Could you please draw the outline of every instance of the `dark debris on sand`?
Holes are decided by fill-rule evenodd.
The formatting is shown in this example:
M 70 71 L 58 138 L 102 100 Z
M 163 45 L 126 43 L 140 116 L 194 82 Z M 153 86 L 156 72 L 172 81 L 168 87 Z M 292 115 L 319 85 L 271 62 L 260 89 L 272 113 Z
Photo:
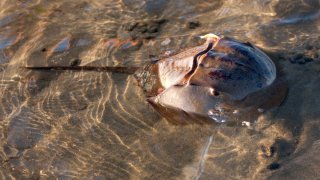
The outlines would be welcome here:
M 292 54 L 289 58 L 290 62 L 294 64 L 307 64 L 305 63 L 320 61 L 320 51 L 319 47 L 314 46 L 309 44 L 305 44 L 304 47 L 304 52 L 302 52 L 292 53 Z
M 188 22 L 188 28 L 191 29 L 195 29 L 201 26 L 200 22 L 198 21 L 192 21 Z
M 131 22 L 123 25 L 123 27 L 124 33 L 128 33 L 129 35 L 133 40 L 138 39 L 152 39 L 158 36 L 162 26 L 164 26 L 162 25 L 168 21 L 164 19 L 160 19 L 158 20 L 153 20 L 137 22 Z
M 280 168 L 281 165 L 279 163 L 275 162 L 272 163 L 267 166 L 267 169 L 271 170 L 275 170 Z
M 79 66 L 81 64 L 81 60 L 77 58 L 72 60 L 71 59 L 70 66 Z
M 303 53 L 298 53 L 296 54 L 295 54 L 289 59 L 292 64 L 305 64 L 311 62 L 315 61 L 314 60 L 314 59 L 310 57 Z

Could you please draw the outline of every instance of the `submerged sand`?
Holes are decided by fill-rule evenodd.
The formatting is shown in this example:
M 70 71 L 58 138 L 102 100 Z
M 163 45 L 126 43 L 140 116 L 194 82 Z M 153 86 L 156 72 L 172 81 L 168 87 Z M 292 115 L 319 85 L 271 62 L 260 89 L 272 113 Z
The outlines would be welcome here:
M 320 146 L 320 99 L 317 94 L 320 90 L 320 52 L 319 39 L 320 24 L 319 0 L 302 1 L 253 1 L 239 0 L 216 1 L 206 0 L 190 1 L 138 0 L 100 1 L 96 0 L 84 1 L 15 1 L 3 0 L 0 4 L 0 166 L 0 179 L 24 179 L 28 178 L 41 179 L 214 179 L 318 179 L 320 164 L 318 154 Z M 174 126 L 156 112 L 145 100 L 144 94 L 137 84 L 133 76 L 119 73 L 93 72 L 32 71 L 20 68 L 24 66 L 69 66 L 82 65 L 140 67 L 164 55 L 203 43 L 196 37 L 210 32 L 233 37 L 243 41 L 249 41 L 266 51 L 275 62 L 281 66 L 288 81 L 289 91 L 287 97 L 281 106 L 265 113 L 249 126 L 231 126 L 211 124 L 194 124 L 183 126 Z

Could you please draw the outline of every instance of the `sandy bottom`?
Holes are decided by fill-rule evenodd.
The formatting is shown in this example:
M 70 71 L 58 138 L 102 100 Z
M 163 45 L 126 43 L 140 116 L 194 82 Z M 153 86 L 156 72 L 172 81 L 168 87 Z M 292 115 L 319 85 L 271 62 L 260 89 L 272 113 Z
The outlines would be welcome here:
M 187 1 L 177 0 L 136 0 L 102 1 L 98 0 L 82 1 L 23 1 L 1 0 L 0 8 L 0 179 L 182 179 L 319 179 L 320 159 L 318 155 L 320 148 L 320 91 L 319 0 L 264 1 L 230 0 L 225 1 L 209 0 Z M 109 66 L 140 67 L 166 55 L 203 43 L 198 37 L 209 32 L 233 37 L 243 41 L 249 41 L 265 50 L 275 62 L 280 65 L 288 81 L 289 92 L 287 97 L 281 106 L 264 113 L 253 122 L 250 127 L 210 124 L 173 125 L 160 115 L 147 103 L 144 95 L 133 76 L 128 74 L 89 71 L 34 71 L 20 68 L 26 66 L 67 66 L 88 65 L 100 67 Z

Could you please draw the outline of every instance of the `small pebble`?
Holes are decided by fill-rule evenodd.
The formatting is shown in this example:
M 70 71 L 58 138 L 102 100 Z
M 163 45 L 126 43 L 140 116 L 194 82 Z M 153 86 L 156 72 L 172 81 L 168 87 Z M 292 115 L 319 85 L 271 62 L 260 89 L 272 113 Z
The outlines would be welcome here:
M 76 46 L 79 46 L 77 47 L 81 46 L 85 46 L 90 44 L 90 41 L 85 39 L 79 39 L 77 43 L 76 42 Z
M 148 40 L 156 38 L 157 34 L 146 34 L 142 36 L 143 38 Z
M 70 66 L 79 66 L 81 62 L 81 60 L 79 59 L 74 59 L 70 62 Z
M 154 25 L 150 27 L 149 26 L 147 32 L 151 33 L 155 33 L 159 31 L 159 26 L 158 25 Z
M 313 46 L 309 44 L 305 44 L 304 46 L 306 50 L 312 50 L 313 48 Z
M 153 64 L 154 63 L 155 63 L 160 59 L 156 56 L 151 54 L 150 56 L 149 54 L 149 58 Z
M 299 59 L 303 58 L 304 55 L 301 53 L 297 53 L 299 54 L 294 55 L 293 59 L 295 60 L 299 60 Z
M 175 53 L 174 52 L 174 51 L 165 51 L 164 54 L 164 56 L 170 56 Z
M 235 110 L 234 109 L 233 114 L 237 115 L 241 112 L 239 110 Z
M 70 47 L 70 40 L 69 38 L 65 38 L 59 42 L 53 51 L 53 52 L 58 53 L 68 50 Z
M 250 127 L 251 125 L 251 123 L 247 121 L 242 121 L 242 126 L 245 126 Z
M 298 59 L 296 62 L 296 63 L 301 64 L 301 65 L 306 63 L 304 59 L 305 58 L 300 58 L 302 59 Z
M 165 40 L 161 42 L 162 47 L 163 46 L 166 46 L 170 44 L 171 41 L 170 38 L 166 38 Z
M 21 77 L 18 75 L 14 75 L 12 78 L 13 81 L 20 81 Z
M 304 60 L 306 63 L 314 61 L 313 60 L 313 59 L 309 57 L 304 57 Z
M 128 31 L 130 31 L 134 30 L 134 28 L 139 24 L 136 22 L 132 22 L 134 23 L 129 23 L 126 25 L 125 25 L 124 29 Z
M 221 94 L 216 90 L 213 92 L 214 96 L 219 96 Z
M 271 170 L 275 170 L 280 168 L 280 164 L 275 162 L 270 164 L 267 166 L 267 169 Z
M 201 26 L 200 22 L 196 21 L 190 21 L 188 24 L 189 29 L 195 29 Z
M 301 53 L 299 53 L 295 55 L 289 59 L 291 63 L 296 64 L 296 63 L 300 64 L 304 64 L 310 62 L 314 61 L 313 60 L 313 58 L 307 56 Z

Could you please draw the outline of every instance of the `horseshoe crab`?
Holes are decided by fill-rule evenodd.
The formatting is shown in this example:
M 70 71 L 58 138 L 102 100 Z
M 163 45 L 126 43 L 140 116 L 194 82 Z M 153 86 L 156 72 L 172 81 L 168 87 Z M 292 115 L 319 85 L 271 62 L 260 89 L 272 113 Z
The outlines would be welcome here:
M 185 123 L 186 119 L 193 119 L 197 121 L 208 118 L 217 122 L 225 122 L 233 118 L 239 119 L 250 120 L 249 116 L 253 116 L 259 112 L 280 104 L 283 100 L 286 94 L 287 89 L 283 78 L 273 62 L 266 54 L 250 43 L 243 43 L 228 37 L 219 37 L 213 34 L 208 34 L 202 37 L 208 40 L 204 45 L 195 47 L 171 57 L 166 58 L 148 66 L 138 73 L 136 73 L 136 77 L 140 85 L 145 91 L 149 101 L 163 116 L 168 117 L 175 123 Z
M 278 70 L 273 62 L 266 54 L 250 43 L 243 43 L 231 38 L 225 37 L 219 37 L 213 34 L 208 34 L 202 37 L 208 41 L 203 45 L 188 49 L 182 52 L 155 62 L 137 70 L 133 68 L 134 75 L 137 80 L 140 87 L 144 90 L 148 102 L 162 115 L 171 122 L 177 124 L 183 124 L 194 121 L 199 122 L 231 122 L 235 120 L 243 119 L 247 121 L 262 111 L 278 105 L 282 102 L 286 94 L 287 89 L 284 78 Z M 129 69 L 117 67 L 105 67 L 97 69 L 111 71 L 124 72 Z M 94 70 L 95 67 L 83 67 L 59 67 L 60 70 L 70 69 L 79 70 Z M 30 67 L 30 69 L 43 69 L 44 67 Z M 45 67 L 49 69 L 53 67 Z

